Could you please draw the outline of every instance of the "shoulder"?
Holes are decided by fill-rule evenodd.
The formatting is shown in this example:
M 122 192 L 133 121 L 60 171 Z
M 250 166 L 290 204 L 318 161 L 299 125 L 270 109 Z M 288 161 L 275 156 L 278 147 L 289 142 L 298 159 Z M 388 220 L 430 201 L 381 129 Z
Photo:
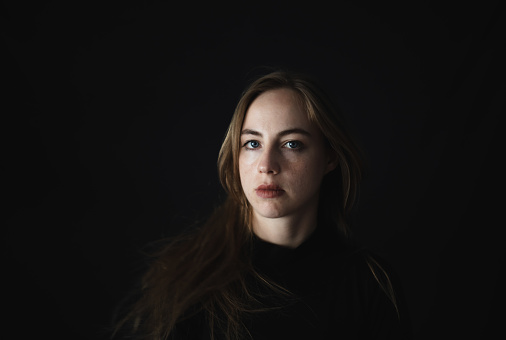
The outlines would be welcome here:
M 366 296 L 382 292 L 388 297 L 391 295 L 392 279 L 396 275 L 391 265 L 381 257 L 369 250 L 361 247 L 348 246 L 345 251 L 341 251 L 334 255 L 336 260 L 332 260 L 333 265 L 331 271 L 335 281 L 344 284 L 348 287 L 353 287 L 354 291 Z
M 390 338 L 394 339 L 401 338 L 410 338 L 411 327 L 400 282 L 399 277 L 391 264 L 381 256 L 365 248 L 357 247 L 348 247 L 348 249 L 339 256 L 340 265 L 335 276 L 335 288 L 340 290 L 341 300 L 346 305 L 353 318 L 353 324 L 357 325 L 370 334 L 384 334 L 385 337 L 379 336 L 378 338 Z
M 397 276 L 395 270 L 387 260 L 376 253 L 366 248 L 361 247 L 361 248 L 356 247 L 351 249 L 343 255 L 342 259 L 344 267 L 350 273 L 361 279 L 366 283 L 371 284 L 379 288 L 386 289 L 387 286 L 392 285 L 392 280 Z

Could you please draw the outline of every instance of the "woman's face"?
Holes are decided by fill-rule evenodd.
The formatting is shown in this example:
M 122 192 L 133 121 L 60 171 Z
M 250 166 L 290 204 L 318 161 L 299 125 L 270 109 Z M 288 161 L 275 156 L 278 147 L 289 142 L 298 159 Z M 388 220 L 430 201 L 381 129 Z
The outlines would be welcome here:
M 296 97 L 296 93 L 290 89 L 282 88 L 264 92 L 253 101 L 246 114 L 241 133 L 241 148 L 239 156 L 239 168 L 241 184 L 245 195 L 250 204 L 255 215 L 263 218 L 300 217 L 304 214 L 317 208 L 320 185 L 325 174 L 335 168 L 335 162 L 331 162 L 320 130 L 311 123 Z

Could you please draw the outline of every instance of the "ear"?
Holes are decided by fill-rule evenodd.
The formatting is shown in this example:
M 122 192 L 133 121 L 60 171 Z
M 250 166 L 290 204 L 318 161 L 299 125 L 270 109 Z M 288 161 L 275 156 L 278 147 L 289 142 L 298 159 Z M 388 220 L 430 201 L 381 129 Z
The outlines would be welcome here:
M 338 163 L 338 157 L 337 153 L 332 150 L 329 150 L 327 153 L 326 165 L 325 174 L 326 174 L 332 171 L 337 167 Z

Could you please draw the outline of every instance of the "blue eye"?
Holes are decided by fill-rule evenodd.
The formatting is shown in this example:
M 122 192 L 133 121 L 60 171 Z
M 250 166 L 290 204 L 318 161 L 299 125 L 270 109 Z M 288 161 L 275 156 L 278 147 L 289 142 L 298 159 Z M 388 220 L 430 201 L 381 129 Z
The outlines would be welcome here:
M 260 145 L 258 141 L 252 140 L 253 141 L 249 141 L 244 144 L 244 146 L 245 146 L 249 149 L 255 149 L 259 147 Z
M 297 141 L 290 141 L 285 144 L 287 148 L 292 149 L 297 149 L 301 147 L 301 143 Z

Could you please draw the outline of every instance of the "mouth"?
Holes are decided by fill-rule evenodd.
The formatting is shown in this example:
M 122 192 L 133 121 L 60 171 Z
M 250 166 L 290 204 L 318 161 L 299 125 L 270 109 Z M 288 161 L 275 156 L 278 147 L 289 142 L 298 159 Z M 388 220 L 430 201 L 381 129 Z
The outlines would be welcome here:
M 262 198 L 274 198 L 282 196 L 285 192 L 280 186 L 276 185 L 261 185 L 255 189 L 257 195 Z

